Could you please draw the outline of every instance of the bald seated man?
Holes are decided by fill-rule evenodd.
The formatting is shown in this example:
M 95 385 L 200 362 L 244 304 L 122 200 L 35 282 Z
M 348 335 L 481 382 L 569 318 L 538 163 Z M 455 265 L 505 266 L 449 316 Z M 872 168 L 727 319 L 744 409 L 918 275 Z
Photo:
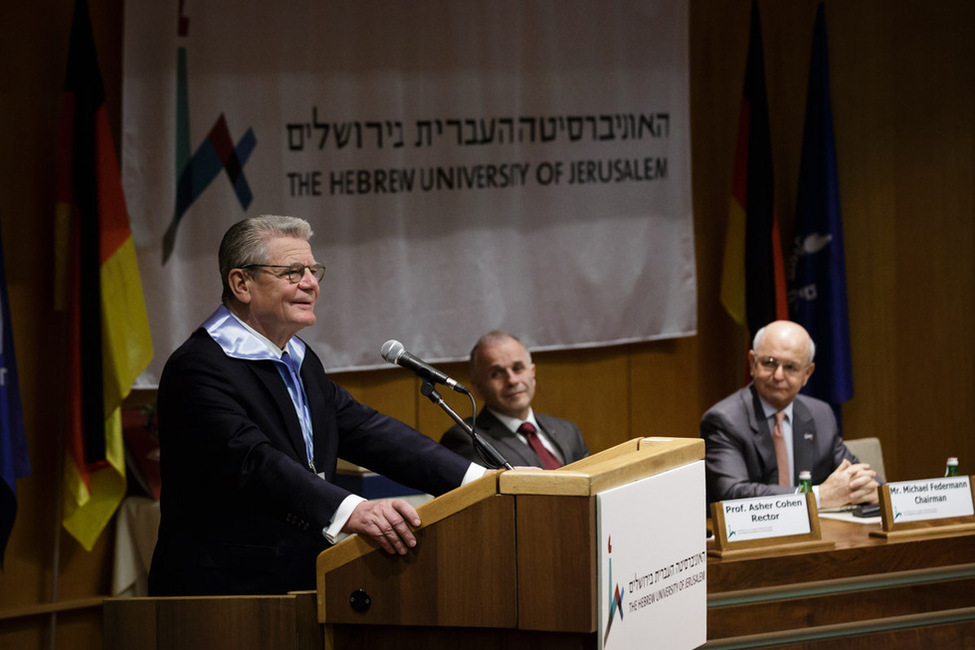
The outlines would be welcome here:
M 536 386 L 536 370 L 529 353 L 516 336 L 496 330 L 483 335 L 472 349 L 470 356 L 470 373 L 475 395 L 486 404 L 477 417 L 475 430 L 515 467 L 536 467 L 551 469 L 576 461 L 590 454 L 578 427 L 570 421 L 534 412 L 531 406 Z M 456 424 L 442 435 L 441 444 L 475 463 L 485 462 L 474 448 L 469 434 Z M 524 432 L 523 423 L 529 423 L 535 432 Z
M 843 443 L 832 408 L 825 402 L 799 393 L 814 371 L 815 344 L 804 328 L 790 321 L 774 321 L 756 332 L 748 358 L 752 382 L 716 404 L 705 413 L 700 423 L 700 434 L 706 444 L 706 470 L 708 502 L 791 493 L 797 492 L 799 471 L 809 469 L 820 509 L 878 501 L 876 473 L 854 456 Z M 788 468 L 781 479 L 773 437 L 777 412 L 784 413 L 782 429 Z

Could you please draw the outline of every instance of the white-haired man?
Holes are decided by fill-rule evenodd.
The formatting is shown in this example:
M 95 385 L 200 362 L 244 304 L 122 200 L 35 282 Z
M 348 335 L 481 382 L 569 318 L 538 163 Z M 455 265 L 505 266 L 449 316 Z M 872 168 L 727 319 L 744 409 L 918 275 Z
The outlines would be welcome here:
M 832 408 L 824 401 L 798 394 L 814 370 L 815 345 L 805 329 L 791 321 L 775 321 L 757 331 L 748 358 L 752 382 L 715 405 L 703 415 L 699 432 L 706 444 L 706 469 L 708 502 L 796 492 L 799 471 L 810 470 L 820 509 L 878 500 L 876 474 L 847 449 L 839 432 Z

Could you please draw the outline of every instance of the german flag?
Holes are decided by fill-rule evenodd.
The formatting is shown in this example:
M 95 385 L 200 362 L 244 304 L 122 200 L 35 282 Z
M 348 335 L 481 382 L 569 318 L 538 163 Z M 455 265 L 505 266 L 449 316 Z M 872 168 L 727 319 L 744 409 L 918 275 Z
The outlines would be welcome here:
M 67 69 L 59 151 L 56 225 L 59 280 L 57 306 L 68 312 L 68 357 L 66 361 L 68 389 L 67 450 L 64 469 L 65 503 L 62 525 L 89 551 L 117 508 L 126 491 L 124 455 L 121 422 L 121 406 L 135 380 L 152 359 L 152 346 L 133 240 L 123 194 L 117 158 L 105 104 L 105 98 L 86 0 L 77 0 L 74 13 Z
M 752 2 L 750 38 L 743 95 L 739 114 L 738 133 L 721 283 L 721 301 L 734 320 L 748 329 L 751 337 L 761 327 L 774 320 L 787 319 L 786 284 L 782 249 L 774 203 L 773 173 L 761 27 L 757 3 Z

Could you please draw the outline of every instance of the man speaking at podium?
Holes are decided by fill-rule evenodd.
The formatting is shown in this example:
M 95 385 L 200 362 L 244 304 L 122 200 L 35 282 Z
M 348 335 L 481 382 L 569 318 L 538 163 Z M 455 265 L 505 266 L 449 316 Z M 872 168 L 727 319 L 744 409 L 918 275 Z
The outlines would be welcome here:
M 162 483 L 160 528 L 149 577 L 150 595 L 269 594 L 315 588 L 315 560 L 320 551 L 352 532 L 367 537 L 389 553 L 405 554 L 417 542 L 409 527 L 421 524 L 415 510 L 403 500 L 366 501 L 333 484 L 337 457 L 367 467 L 406 485 L 437 495 L 483 475 L 485 469 L 457 455 L 404 424 L 355 401 L 350 394 L 329 380 L 317 355 L 294 335 L 316 321 L 314 310 L 325 268 L 316 262 L 308 241 L 312 233 L 307 221 L 290 217 L 264 216 L 238 221 L 223 237 L 218 255 L 224 302 L 169 359 L 160 378 L 158 404 Z
M 820 509 L 878 500 L 876 473 L 856 458 L 844 445 L 831 407 L 823 401 L 799 394 L 814 370 L 815 345 L 804 328 L 790 321 L 775 321 L 762 328 L 756 334 L 747 358 L 753 382 L 707 410 L 701 420 L 700 433 L 706 444 L 706 473 L 708 502 L 796 492 L 798 472 L 809 469 Z

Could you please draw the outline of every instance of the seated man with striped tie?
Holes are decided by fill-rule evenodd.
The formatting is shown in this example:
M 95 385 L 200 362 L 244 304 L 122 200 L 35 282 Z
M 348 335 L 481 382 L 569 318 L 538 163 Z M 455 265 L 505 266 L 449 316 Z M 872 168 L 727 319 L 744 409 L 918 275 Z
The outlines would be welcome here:
M 536 384 L 535 369 L 530 354 L 515 336 L 501 331 L 492 331 L 481 337 L 470 353 L 471 380 L 475 394 L 486 404 L 477 416 L 475 430 L 515 467 L 530 466 L 553 469 L 588 456 L 589 452 L 578 427 L 573 422 L 533 412 L 531 406 Z M 455 425 L 442 435 L 441 444 L 474 462 L 483 463 L 467 432 Z
M 878 501 L 876 473 L 856 458 L 843 443 L 832 408 L 825 402 L 798 393 L 814 371 L 815 345 L 805 329 L 792 321 L 774 321 L 756 332 L 748 358 L 752 382 L 715 405 L 704 414 L 700 424 L 700 434 L 706 444 L 706 473 L 708 502 L 797 492 L 799 471 L 809 470 L 820 509 Z

